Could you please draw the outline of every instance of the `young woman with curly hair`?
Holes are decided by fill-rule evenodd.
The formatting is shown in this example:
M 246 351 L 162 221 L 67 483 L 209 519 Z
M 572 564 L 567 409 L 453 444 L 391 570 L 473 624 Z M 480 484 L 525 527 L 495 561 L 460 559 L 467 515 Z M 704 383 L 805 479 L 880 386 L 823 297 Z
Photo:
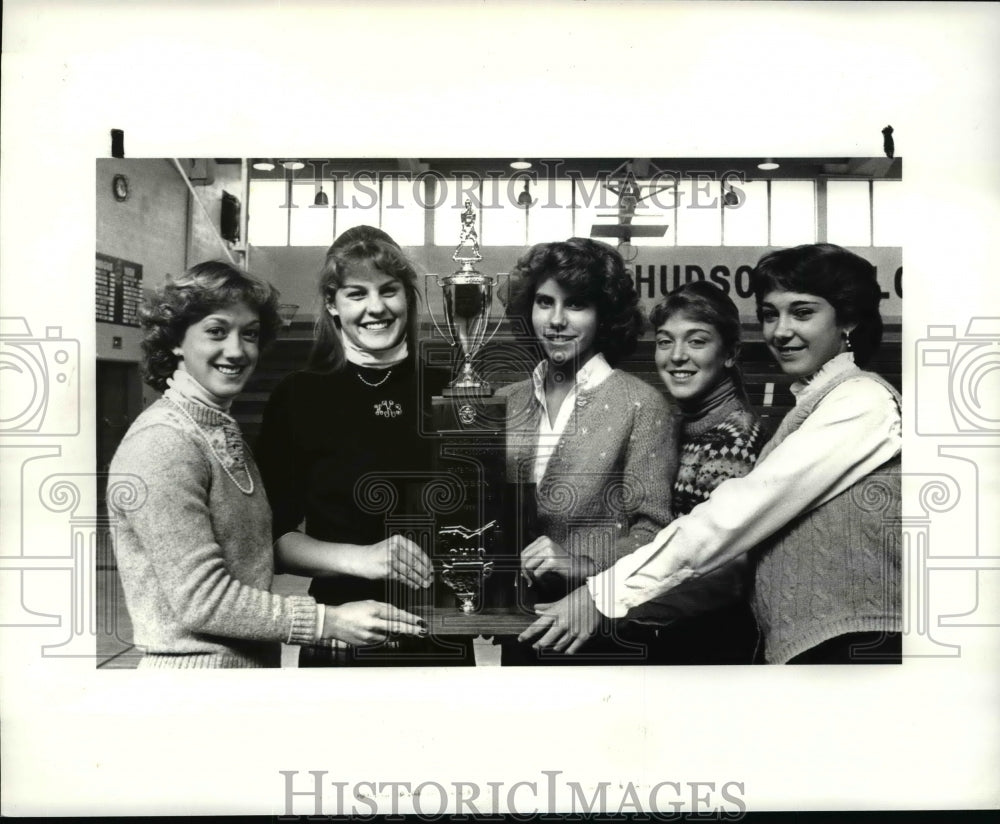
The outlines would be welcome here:
M 671 488 L 676 468 L 676 422 L 662 395 L 643 381 L 615 367 L 635 349 L 643 323 L 635 288 L 620 255 L 606 244 L 582 237 L 534 246 L 522 257 L 513 271 L 508 313 L 514 326 L 532 340 L 543 356 L 530 377 L 500 391 L 507 397 L 508 481 L 534 485 L 536 535 L 521 552 L 522 574 L 540 600 L 550 599 L 605 569 L 651 539 L 671 519 Z M 609 627 L 604 643 L 593 645 L 592 654 L 611 664 L 643 658 L 641 648 L 625 649 L 619 644 L 621 627 Z M 534 663 L 530 648 L 507 644 L 504 663 Z
M 145 380 L 164 395 L 139 416 L 124 437 L 111 463 L 111 478 L 133 486 L 134 495 L 109 499 L 118 565 L 137 646 L 145 651 L 140 668 L 233 668 L 279 666 L 281 642 L 321 647 L 332 642 L 374 643 L 392 634 L 420 634 L 420 619 L 387 604 L 367 601 L 325 607 L 309 596 L 280 597 L 269 592 L 275 569 L 271 543 L 271 515 L 258 470 L 228 409 L 254 372 L 261 348 L 273 341 L 280 325 L 276 292 L 270 285 L 223 262 L 200 263 L 167 284 L 149 299 L 142 312 Z

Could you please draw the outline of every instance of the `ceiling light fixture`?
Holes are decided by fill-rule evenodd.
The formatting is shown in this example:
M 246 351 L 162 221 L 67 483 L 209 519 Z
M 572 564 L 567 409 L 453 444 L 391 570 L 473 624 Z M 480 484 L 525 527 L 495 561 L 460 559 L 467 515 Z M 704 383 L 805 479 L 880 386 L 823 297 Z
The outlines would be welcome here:
M 275 164 L 271 161 L 267 159 L 262 159 L 253 161 L 252 168 L 259 171 L 273 171 L 275 168 Z
M 532 168 L 532 163 L 523 158 L 519 158 L 509 164 L 512 169 L 519 170 L 526 170 Z
M 315 196 L 314 201 L 314 206 L 329 206 L 329 200 L 327 194 L 323 190 L 321 182 L 319 188 Z
M 763 161 L 757 164 L 757 168 L 763 171 L 772 171 L 777 169 L 781 166 L 772 158 L 765 158 Z
M 284 160 L 280 163 L 286 170 L 295 171 L 303 169 L 305 165 L 303 162 L 296 160 Z
M 526 209 L 531 207 L 533 204 L 533 200 L 529 190 L 529 181 L 525 179 L 524 186 L 524 190 L 518 195 L 517 202 L 518 206 Z

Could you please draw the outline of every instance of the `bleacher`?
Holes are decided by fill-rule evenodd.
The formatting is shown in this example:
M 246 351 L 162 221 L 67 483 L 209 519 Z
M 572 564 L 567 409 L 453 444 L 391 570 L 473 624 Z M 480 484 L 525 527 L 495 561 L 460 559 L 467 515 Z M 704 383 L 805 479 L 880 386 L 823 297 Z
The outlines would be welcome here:
M 264 408 L 271 392 L 285 375 L 304 366 L 312 341 L 312 325 L 307 321 L 299 321 L 292 324 L 263 356 L 256 372 L 244 392 L 234 403 L 232 410 L 250 444 L 256 441 Z M 762 418 L 766 430 L 771 433 L 795 401 L 789 389 L 791 379 L 784 375 L 767 350 L 754 323 L 745 326 L 741 363 L 750 400 Z M 497 338 L 483 349 L 476 359 L 476 369 L 495 386 L 501 386 L 524 378 L 534 365 L 534 357 L 528 349 L 511 341 L 502 329 Z M 882 346 L 870 368 L 883 376 L 899 390 L 901 386 L 901 325 L 886 325 Z M 648 339 L 640 341 L 636 352 L 620 364 L 621 368 L 641 378 L 661 392 L 666 391 L 656 371 L 653 356 L 654 340 Z M 431 328 L 421 329 L 420 354 L 425 361 L 436 365 L 451 364 L 454 353 L 448 345 L 431 334 Z

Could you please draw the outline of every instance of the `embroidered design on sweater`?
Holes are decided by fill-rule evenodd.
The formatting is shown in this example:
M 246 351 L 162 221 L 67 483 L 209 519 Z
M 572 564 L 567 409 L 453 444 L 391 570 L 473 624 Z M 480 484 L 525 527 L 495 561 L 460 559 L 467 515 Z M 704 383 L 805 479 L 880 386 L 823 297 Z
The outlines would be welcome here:
M 402 406 L 397 402 L 390 400 L 383 400 L 374 404 L 374 414 L 378 417 L 394 418 L 403 414 Z
M 204 439 L 210 446 L 222 466 L 230 471 L 246 469 L 245 446 L 241 431 L 235 421 L 227 420 L 219 413 L 214 413 L 211 417 L 217 417 L 217 420 L 199 424 L 186 418 L 182 413 L 169 412 L 170 416 L 181 425 L 182 429 Z M 193 426 L 198 426 L 198 433 L 193 430 Z M 197 415 L 201 410 L 195 410 Z

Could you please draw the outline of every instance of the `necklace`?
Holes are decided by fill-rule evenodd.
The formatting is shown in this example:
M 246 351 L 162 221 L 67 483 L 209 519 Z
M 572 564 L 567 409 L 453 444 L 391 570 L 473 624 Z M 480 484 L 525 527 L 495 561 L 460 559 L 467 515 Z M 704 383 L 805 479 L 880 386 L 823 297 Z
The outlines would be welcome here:
M 392 373 L 392 369 L 388 369 L 381 380 L 373 383 L 365 379 L 363 375 L 359 372 L 355 372 L 358 378 L 369 387 L 377 388 L 384 384 L 388 379 Z
M 244 466 L 249 483 L 249 489 L 243 487 L 230 471 L 207 434 L 188 411 L 181 405 L 172 399 L 167 398 L 176 408 L 180 410 L 202 435 L 226 474 L 242 493 L 246 495 L 252 495 L 254 491 L 254 482 L 248 465 Z

